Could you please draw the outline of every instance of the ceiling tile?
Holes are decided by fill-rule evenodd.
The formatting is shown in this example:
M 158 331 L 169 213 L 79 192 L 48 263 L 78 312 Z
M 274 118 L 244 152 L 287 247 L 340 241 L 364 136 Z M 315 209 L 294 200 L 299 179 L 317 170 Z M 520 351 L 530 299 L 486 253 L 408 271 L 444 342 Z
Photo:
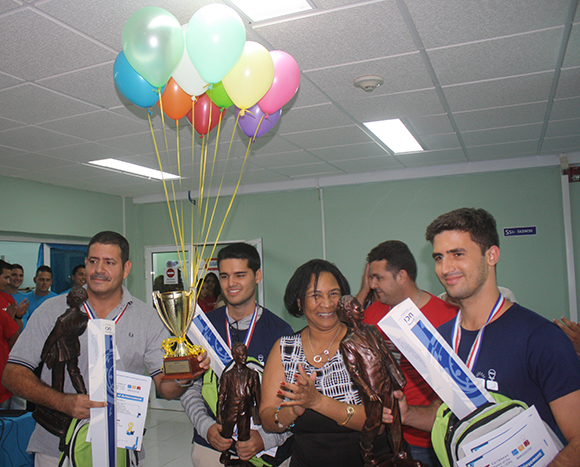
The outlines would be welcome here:
M 534 103 L 518 105 L 505 106 L 472 111 L 454 112 L 453 115 L 458 127 L 461 131 L 479 130 L 532 123 L 542 122 L 546 111 L 547 101 Z
M 429 57 L 442 86 L 513 76 L 519 76 L 539 72 L 554 70 L 562 37 L 563 27 L 537 32 L 466 44 L 427 51 Z
M 350 144 L 364 142 L 369 142 L 370 138 L 361 130 L 355 126 L 328 129 L 311 131 L 294 133 L 285 135 L 285 138 L 299 147 L 312 149 L 335 146 L 345 144 Z
M 113 61 L 100 64 L 100 65 L 83 69 L 54 77 L 38 80 L 37 83 L 47 88 L 75 97 L 81 101 L 107 108 L 118 106 L 128 101 L 124 99 L 116 87 L 113 76 Z
M 294 57 L 302 70 L 310 70 L 342 63 L 357 62 L 363 60 L 407 53 L 415 50 L 411 37 L 404 24 L 400 21 L 401 15 L 394 2 L 378 2 L 357 5 L 353 8 L 337 10 L 265 26 L 256 25 L 256 31 L 276 49 L 286 51 Z
M 88 141 L 102 139 L 102 135 L 113 136 L 118 136 L 143 133 L 144 125 L 134 121 L 104 110 L 53 121 L 38 125 L 45 128 L 65 134 L 82 138 Z M 93 131 L 96 127 L 100 130 L 97 132 Z
M 517 157 L 532 156 L 537 154 L 537 140 L 498 144 L 469 147 L 467 148 L 469 160 L 473 162 L 501 159 L 505 159 Z
M 402 168 L 401 164 L 391 156 L 384 155 L 379 157 L 370 157 L 345 160 L 336 160 L 332 161 L 332 165 L 348 174 L 356 174 L 380 171 L 390 170 Z
M 435 2 L 426 2 L 422 0 L 405 0 L 421 38 L 427 48 L 437 47 L 474 41 L 538 30 L 562 25 L 565 21 L 568 13 L 568 2 L 545 0 L 511 0 L 507 2 L 486 1 L 470 3 L 468 8 L 463 0 L 439 0 Z
M 457 149 L 435 150 L 412 154 L 404 155 L 396 155 L 397 159 L 407 168 L 413 167 L 430 166 L 446 164 L 467 162 L 467 159 L 462 149 Z
M 82 67 L 113 60 L 116 54 L 109 50 L 36 12 L 33 7 L 0 17 L 0 29 L 2 33 L 4 54 L 2 68 L 4 72 L 25 80 L 33 80 L 66 72 Z M 84 8 L 79 2 L 77 8 Z M 53 54 L 58 50 L 58 55 Z
M 542 123 L 535 123 L 537 124 L 515 126 L 482 130 L 461 132 L 464 141 L 467 146 L 474 146 L 504 143 L 512 141 L 527 141 L 539 138 L 542 128 Z
M 16 147 L 24 151 L 37 152 L 46 149 L 64 146 L 82 142 L 81 139 L 62 134 L 56 133 L 42 128 L 31 126 L 27 126 L 6 131 L 1 134 L 1 142 L 7 146 Z
M 553 72 L 545 72 L 527 76 L 507 78 L 460 85 L 449 86 L 442 88 L 453 112 L 460 111 L 481 109 L 509 105 L 532 103 L 546 100 L 549 96 L 553 76 Z
M 53 120 L 67 116 L 71 116 L 93 111 L 97 109 L 95 106 L 89 105 L 55 92 L 45 89 L 33 84 L 24 84 L 6 90 L 0 91 L 0 108 L 2 108 L 2 116 L 15 120 L 27 123 L 32 124 Z M 35 105 L 21 105 L 25 102 Z
M 316 149 L 311 149 L 310 152 L 320 158 L 326 161 L 333 162 L 343 160 L 350 160 L 356 157 L 365 158 L 369 158 L 379 156 L 388 156 L 389 154 L 380 146 L 374 142 L 365 142 L 367 143 L 352 144 Z

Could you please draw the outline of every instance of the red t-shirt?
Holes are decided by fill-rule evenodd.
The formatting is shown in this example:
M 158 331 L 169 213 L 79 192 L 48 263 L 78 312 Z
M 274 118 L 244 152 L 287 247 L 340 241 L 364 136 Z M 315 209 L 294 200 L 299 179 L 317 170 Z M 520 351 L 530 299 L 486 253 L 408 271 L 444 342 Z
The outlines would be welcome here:
M 0 292 L 0 310 L 6 310 L 9 305 L 16 302 L 15 301 L 11 294 L 1 291 Z
M 204 298 L 200 297 L 199 296 L 198 303 L 199 305 L 204 312 L 207 313 L 211 311 L 215 308 L 216 298 L 210 295 Z
M 11 397 L 12 393 L 7 390 L 1 383 L 1 378 L 6 365 L 10 350 L 8 342 L 11 337 L 19 330 L 19 327 L 11 316 L 4 310 L 4 305 L 0 305 L 0 403 L 5 401 Z
M 409 362 L 398 350 L 382 330 L 378 328 L 394 355 L 400 362 L 401 368 L 408 382 L 403 391 L 409 405 L 428 405 L 438 397 L 425 380 L 419 374 Z M 455 317 L 459 308 L 430 294 L 431 298 L 421 309 L 422 312 L 435 328 Z M 412 445 L 422 447 L 431 447 L 430 433 L 404 425 L 403 430 L 405 440 Z M 365 311 L 364 323 L 377 325 L 380 320 L 390 311 L 391 307 L 375 301 Z

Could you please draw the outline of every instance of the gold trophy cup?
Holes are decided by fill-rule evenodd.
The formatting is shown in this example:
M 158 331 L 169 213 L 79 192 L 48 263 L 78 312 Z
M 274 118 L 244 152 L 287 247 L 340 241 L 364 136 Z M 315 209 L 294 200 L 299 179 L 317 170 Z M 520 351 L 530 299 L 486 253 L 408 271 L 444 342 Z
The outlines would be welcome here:
M 165 351 L 163 368 L 164 374 L 163 379 L 192 379 L 202 374 L 205 370 L 199 366 L 197 356 L 205 350 L 201 346 L 189 344 L 186 334 L 195 313 L 195 304 L 193 300 L 196 295 L 194 290 L 188 291 L 177 291 L 161 293 L 157 291 L 153 291 L 153 303 L 162 321 L 175 337 L 168 338 L 164 340 L 161 347 Z

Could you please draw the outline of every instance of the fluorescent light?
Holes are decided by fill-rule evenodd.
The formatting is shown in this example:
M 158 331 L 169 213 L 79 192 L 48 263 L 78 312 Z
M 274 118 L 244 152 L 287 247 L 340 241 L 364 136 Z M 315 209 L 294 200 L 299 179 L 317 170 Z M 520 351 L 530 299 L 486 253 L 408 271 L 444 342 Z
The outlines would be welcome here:
M 161 171 L 114 159 L 110 158 L 101 160 L 89 161 L 89 164 L 95 165 L 104 168 L 111 169 L 131 175 L 141 176 L 149 179 L 166 180 L 179 179 L 180 177 L 176 175 Z
M 254 22 L 255 22 L 309 10 L 313 7 L 305 0 L 229 0 Z
M 387 120 L 363 123 L 371 131 L 395 153 L 414 152 L 424 151 L 423 149 L 400 119 L 390 119 L 392 120 Z

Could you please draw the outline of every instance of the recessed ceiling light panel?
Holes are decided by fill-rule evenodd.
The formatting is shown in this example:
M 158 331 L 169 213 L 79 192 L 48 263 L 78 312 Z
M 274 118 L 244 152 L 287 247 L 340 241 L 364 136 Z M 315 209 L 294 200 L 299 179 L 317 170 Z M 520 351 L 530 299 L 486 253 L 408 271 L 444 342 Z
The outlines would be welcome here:
M 423 151 L 423 149 L 400 119 L 389 119 L 391 120 L 386 120 L 370 122 L 365 122 L 364 125 L 371 131 L 395 153 L 418 152 Z
M 163 180 L 163 179 L 168 180 L 179 179 L 179 176 L 172 174 L 126 162 L 110 158 L 106 159 L 90 161 L 87 163 L 98 167 L 118 171 L 127 174 L 146 178 L 150 179 Z

